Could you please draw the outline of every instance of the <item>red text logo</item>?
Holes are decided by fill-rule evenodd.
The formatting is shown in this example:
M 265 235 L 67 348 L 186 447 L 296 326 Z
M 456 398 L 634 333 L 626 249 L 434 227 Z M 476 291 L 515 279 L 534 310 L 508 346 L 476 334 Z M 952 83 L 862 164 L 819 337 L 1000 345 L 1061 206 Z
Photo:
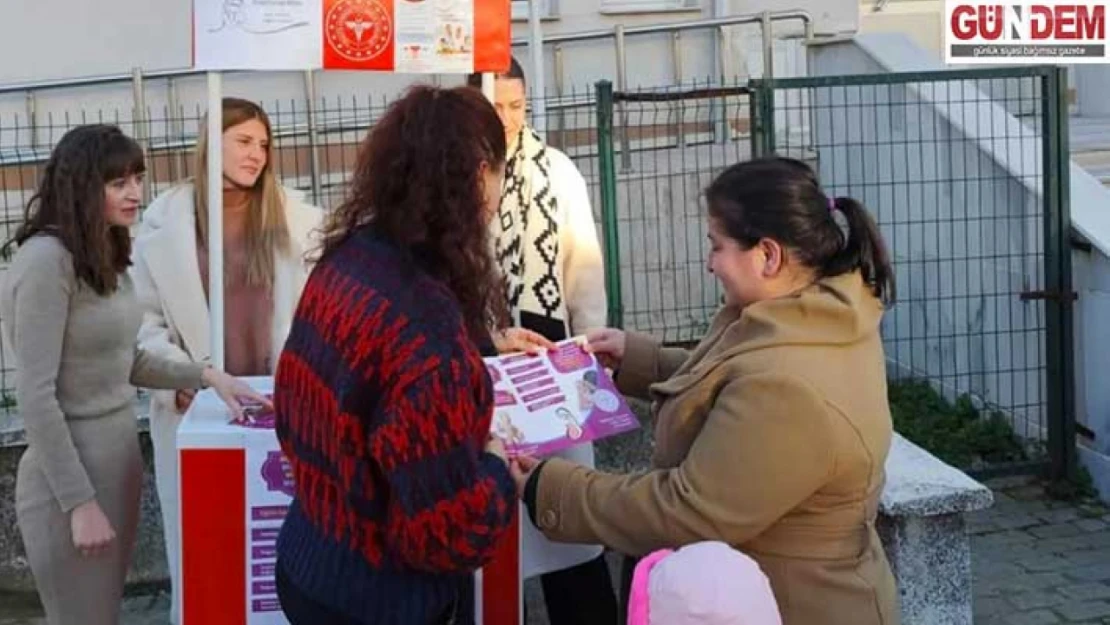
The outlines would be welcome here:
M 1055 5 L 1032 4 L 1026 5 L 976 4 L 962 4 L 953 8 L 950 19 L 950 29 L 955 38 L 962 41 L 977 39 L 991 41 L 1025 40 L 1044 41 L 1052 40 L 1065 41 L 1090 40 L 1104 40 L 1106 35 L 1105 6 L 1080 4 L 1076 5 L 1059 4 Z

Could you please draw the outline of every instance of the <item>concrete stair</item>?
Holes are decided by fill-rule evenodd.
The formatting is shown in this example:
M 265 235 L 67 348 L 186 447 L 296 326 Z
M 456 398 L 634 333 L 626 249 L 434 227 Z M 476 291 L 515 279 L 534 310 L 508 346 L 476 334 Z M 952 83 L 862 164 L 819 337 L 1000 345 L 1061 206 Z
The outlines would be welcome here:
M 1070 134 L 1069 141 L 1072 160 L 1082 167 L 1106 186 L 1110 186 L 1110 117 L 1091 117 L 1073 116 L 1069 121 Z

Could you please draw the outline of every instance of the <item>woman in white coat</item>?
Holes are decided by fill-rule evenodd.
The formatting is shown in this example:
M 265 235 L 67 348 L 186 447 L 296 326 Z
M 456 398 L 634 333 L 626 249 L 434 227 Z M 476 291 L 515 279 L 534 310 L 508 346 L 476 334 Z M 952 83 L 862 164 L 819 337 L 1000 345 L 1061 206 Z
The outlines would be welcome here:
M 223 99 L 223 217 L 225 276 L 225 365 L 228 372 L 240 376 L 272 375 L 286 338 L 309 267 L 304 257 L 314 245 L 312 232 L 322 223 L 322 210 L 303 202 L 299 192 L 279 186 L 271 166 L 271 125 L 265 112 L 253 102 L 235 98 Z M 134 253 L 134 282 L 145 314 L 138 339 L 143 349 L 176 360 L 204 362 L 210 358 L 208 303 L 207 223 L 206 132 L 201 126 L 195 180 L 177 185 L 154 200 L 145 213 Z M 193 397 L 194 391 L 157 392 L 152 396 L 150 419 L 155 456 L 156 481 L 162 513 L 167 556 L 173 587 L 172 621 L 179 622 L 180 557 L 178 551 L 176 430 Z
M 496 259 L 506 279 L 512 325 L 556 341 L 607 325 L 607 302 L 604 281 L 604 265 L 586 182 L 570 158 L 548 145 L 525 121 L 525 75 L 514 58 L 507 73 L 496 76 L 494 104 L 507 133 L 508 155 L 501 206 L 492 223 Z M 612 625 L 618 618 L 617 601 L 601 546 L 551 543 L 522 515 L 522 539 L 527 547 L 521 563 L 524 578 L 539 575 L 551 625 Z M 594 466 L 594 446 L 589 443 L 568 449 L 560 455 L 581 465 Z M 498 350 L 519 349 L 533 340 L 510 333 L 494 335 Z M 471 75 L 467 84 L 480 88 L 481 75 Z

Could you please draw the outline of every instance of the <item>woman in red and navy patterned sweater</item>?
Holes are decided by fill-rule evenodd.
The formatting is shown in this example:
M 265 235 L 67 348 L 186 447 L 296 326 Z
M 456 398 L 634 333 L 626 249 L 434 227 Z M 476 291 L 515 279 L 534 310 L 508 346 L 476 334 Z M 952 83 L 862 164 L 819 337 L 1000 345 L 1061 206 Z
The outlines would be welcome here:
M 491 381 L 475 345 L 491 343 L 486 328 L 499 327 L 505 317 L 500 285 L 487 244 L 487 224 L 498 203 L 506 148 L 502 126 L 492 106 L 474 90 L 416 87 L 389 109 L 362 145 L 347 200 L 328 217 L 320 259 L 307 282 L 276 375 L 277 433 L 294 473 L 296 494 L 278 541 L 277 581 L 283 609 L 292 624 L 363 623 L 377 625 L 420 625 L 468 620 L 460 611 L 470 602 L 471 573 L 487 563 L 519 507 L 502 448 L 489 434 L 493 403 Z

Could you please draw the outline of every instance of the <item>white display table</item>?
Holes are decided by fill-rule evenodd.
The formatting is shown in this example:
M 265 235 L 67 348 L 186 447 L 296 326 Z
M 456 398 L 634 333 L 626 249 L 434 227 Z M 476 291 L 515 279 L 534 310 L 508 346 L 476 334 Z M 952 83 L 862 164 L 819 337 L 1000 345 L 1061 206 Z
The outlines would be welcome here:
M 178 430 L 177 443 L 179 458 L 179 514 L 181 566 L 181 625 L 288 625 L 280 609 L 274 582 L 275 548 L 277 535 L 293 494 L 293 483 L 271 424 L 262 421 L 252 425 L 229 424 L 227 409 L 211 389 L 199 392 Z M 476 622 L 481 625 L 516 625 L 521 622 L 520 533 L 515 525 L 492 564 L 477 575 Z M 272 377 L 246 378 L 258 392 L 272 393 Z

